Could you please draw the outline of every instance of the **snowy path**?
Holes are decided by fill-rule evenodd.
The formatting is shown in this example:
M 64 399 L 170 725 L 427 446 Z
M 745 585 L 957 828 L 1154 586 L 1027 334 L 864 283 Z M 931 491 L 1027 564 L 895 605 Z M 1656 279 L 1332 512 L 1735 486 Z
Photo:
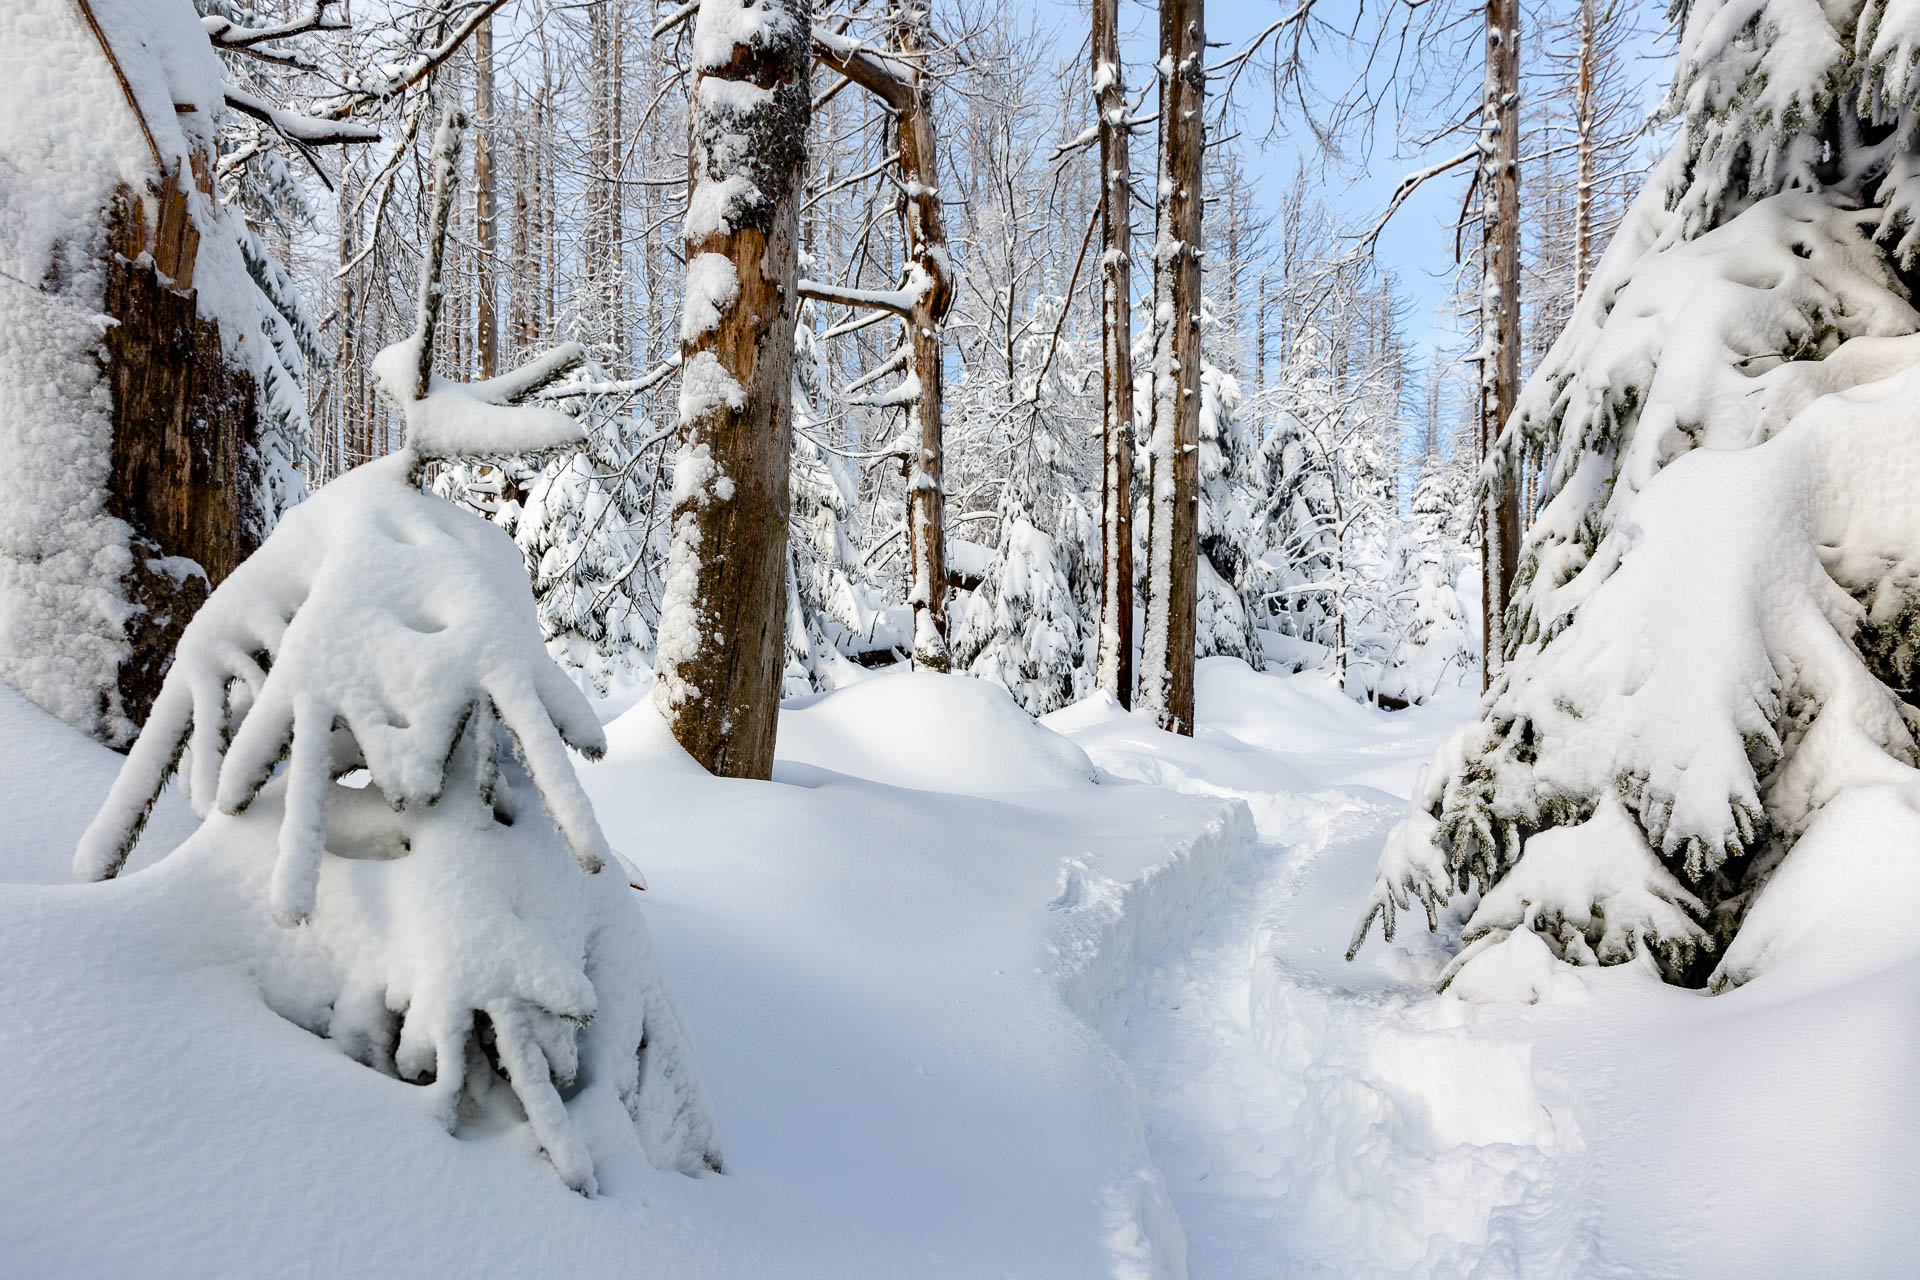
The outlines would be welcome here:
M 1378 719 L 1301 699 L 1304 685 L 1264 682 L 1255 687 L 1220 691 L 1201 709 L 1202 733 L 1190 750 L 1172 749 L 1122 720 L 1086 726 L 1074 734 L 1102 768 L 1191 792 L 1238 795 L 1253 809 L 1262 844 L 1247 877 L 1199 933 L 1157 959 L 1118 1045 L 1146 1095 L 1148 1139 L 1185 1230 L 1190 1275 L 1209 1279 L 1285 1275 L 1499 1274 L 1513 1269 L 1516 1227 L 1530 1260 L 1576 1270 L 1585 1251 L 1578 1215 L 1534 1213 L 1553 1186 L 1556 1154 L 1579 1147 L 1569 1107 L 1535 1079 L 1530 1044 L 1502 1032 L 1512 1015 L 1432 997 L 1424 975 L 1344 962 L 1342 951 L 1385 833 L 1401 813 L 1414 772 L 1458 714 L 1451 709 Z

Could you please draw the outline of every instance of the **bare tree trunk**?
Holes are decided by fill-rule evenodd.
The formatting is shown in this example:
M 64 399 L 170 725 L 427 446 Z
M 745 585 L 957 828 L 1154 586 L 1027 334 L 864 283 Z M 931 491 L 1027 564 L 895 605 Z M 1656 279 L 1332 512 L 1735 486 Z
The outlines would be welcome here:
M 1133 703 L 1133 557 L 1132 540 L 1133 436 L 1133 381 L 1130 318 L 1131 284 L 1130 239 L 1131 191 L 1125 91 L 1119 49 L 1117 0 L 1093 0 L 1092 79 L 1098 122 L 1101 174 L 1100 196 L 1104 243 L 1102 287 L 1103 419 L 1103 472 L 1101 498 L 1103 557 L 1096 682 L 1126 708 Z
M 740 24 L 737 0 L 703 0 L 698 22 L 690 135 L 690 208 L 686 231 L 688 274 L 682 334 L 681 416 L 665 599 L 658 635 L 655 701 L 681 745 L 713 774 L 764 779 L 771 776 L 781 686 L 791 430 L 791 357 L 797 302 L 797 223 L 810 113 L 810 0 L 763 0 L 759 24 Z
M 930 84 L 922 65 L 930 46 L 924 0 L 910 0 L 891 14 L 896 58 L 874 56 L 851 44 L 822 36 L 816 39 L 815 57 L 880 99 L 895 112 L 904 200 L 903 215 L 910 284 L 918 293 L 906 319 L 912 372 L 918 384 L 919 451 L 908 471 L 908 525 L 911 577 L 908 598 L 915 619 L 914 662 L 944 672 L 949 666 L 946 613 L 948 587 L 945 550 L 942 326 L 953 301 L 952 272 L 942 210 Z
M 954 295 L 939 188 L 936 137 L 928 78 L 921 72 L 899 117 L 900 166 L 906 178 L 905 209 L 906 248 L 921 288 L 907 322 L 912 350 L 912 367 L 918 382 L 919 455 L 909 473 L 909 531 L 912 577 L 908 598 L 915 617 L 914 662 L 943 672 L 949 665 L 946 610 L 947 582 L 945 547 L 942 326 Z M 927 55 L 926 7 L 914 0 L 896 14 L 896 47 L 910 64 Z
M 527 277 L 533 271 L 537 282 L 538 265 L 532 257 L 533 242 L 529 225 L 530 212 L 529 189 L 532 182 L 532 159 L 524 112 L 520 110 L 520 97 L 516 93 L 515 132 L 515 176 L 513 196 L 513 218 L 509 305 L 513 358 L 523 360 L 535 344 L 533 292 Z
M 1492 456 L 1499 434 L 1513 411 L 1519 388 L 1520 303 L 1518 116 L 1518 88 L 1519 0 L 1487 0 L 1485 85 L 1480 130 L 1482 222 L 1481 346 L 1479 452 L 1483 463 Z M 1479 519 L 1482 556 L 1483 690 L 1497 673 L 1505 652 L 1505 623 L 1519 548 L 1518 476 L 1500 477 L 1487 487 Z
M 495 260 L 495 190 L 493 172 L 494 80 L 491 19 L 482 22 L 474 33 L 475 76 L 474 159 L 476 246 L 477 337 L 476 350 L 478 377 L 491 379 L 498 371 Z
M 1593 262 L 1593 201 L 1595 182 L 1597 129 L 1594 74 L 1599 48 L 1596 0 L 1580 0 L 1579 29 L 1575 93 L 1576 152 L 1575 221 L 1575 302 L 1583 295 L 1591 277 Z
M 1204 0 L 1162 0 L 1160 11 L 1161 96 L 1157 226 L 1154 256 L 1155 335 L 1154 340 L 1152 430 L 1149 445 L 1149 585 L 1139 689 L 1140 706 L 1152 712 L 1160 728 L 1189 736 L 1193 733 L 1197 582 L 1198 420 L 1200 405 L 1200 341 L 1204 71 Z

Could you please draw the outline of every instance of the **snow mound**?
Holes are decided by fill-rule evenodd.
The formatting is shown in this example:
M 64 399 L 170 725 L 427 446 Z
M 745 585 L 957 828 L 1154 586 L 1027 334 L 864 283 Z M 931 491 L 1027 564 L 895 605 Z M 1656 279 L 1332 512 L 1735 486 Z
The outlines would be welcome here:
M 1376 736 L 1383 713 L 1355 702 L 1322 670 L 1277 679 L 1255 671 L 1246 663 L 1230 656 L 1205 659 L 1197 664 L 1195 680 L 1196 719 L 1251 745 L 1280 751 L 1298 750 L 1302 741 L 1339 742 Z
M 1910 786 L 1861 786 L 1840 794 L 1817 814 L 1787 860 L 1763 888 L 1715 972 L 1711 985 L 1718 988 L 1741 984 L 1765 970 L 1775 970 L 1779 980 L 1804 989 L 1834 986 L 1914 959 L 1920 950 L 1909 911 L 1888 907 L 1920 900 L 1920 812 L 1915 809 L 1916 789 Z
M 9 686 L 0 683 L 0 778 L 5 778 L 11 794 L 32 801 L 8 805 L 5 840 L 0 842 L 0 884 L 66 884 L 72 879 L 72 850 L 93 814 L 87 807 L 92 798 L 105 794 L 125 761 L 121 756 L 64 723 Z M 195 830 L 197 820 L 176 789 L 170 789 L 159 798 L 146 828 L 139 857 L 142 863 L 171 850 Z
M 898 787 L 975 794 L 1016 793 L 1070 789 L 1091 785 L 1095 771 L 1085 752 L 1064 737 L 1028 718 L 1003 687 L 988 681 L 916 671 L 905 671 L 865 681 L 782 710 L 776 758 L 789 764 L 805 764 Z

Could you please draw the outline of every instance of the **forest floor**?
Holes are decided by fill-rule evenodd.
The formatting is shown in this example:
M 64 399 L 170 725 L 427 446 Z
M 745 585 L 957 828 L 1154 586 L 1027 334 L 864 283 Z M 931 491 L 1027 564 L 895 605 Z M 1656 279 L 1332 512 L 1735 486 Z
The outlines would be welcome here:
M 244 965 L 195 952 L 197 921 L 166 916 L 166 851 L 194 826 L 186 807 L 166 797 L 132 873 L 108 885 L 63 885 L 71 845 L 118 760 L 0 689 L 0 975 L 0 1270 L 22 1275 L 569 1274 L 632 1277 L 1123 1277 L 1899 1274 L 1920 1249 L 1920 1072 L 1920 961 L 1850 967 L 1844 942 L 1814 940 L 1746 988 L 1714 999 L 1666 987 L 1633 966 L 1577 972 L 1520 948 L 1474 983 L 1479 1002 L 1432 991 L 1446 949 L 1422 928 L 1343 960 L 1380 845 L 1422 765 L 1471 697 L 1392 715 L 1352 704 L 1318 676 L 1272 677 L 1217 659 L 1201 665 L 1198 736 L 1177 740 L 1096 701 L 1030 723 L 999 691 L 973 680 L 891 673 L 787 708 L 773 784 L 713 780 L 680 754 L 644 704 L 611 720 L 609 758 L 582 771 L 610 838 L 647 872 L 644 905 L 663 964 L 685 1007 L 720 1123 L 728 1173 L 695 1181 L 654 1171 L 636 1151 L 603 1159 L 597 1199 L 567 1193 L 520 1130 L 445 1134 L 418 1090 L 373 1073 L 265 1008 Z

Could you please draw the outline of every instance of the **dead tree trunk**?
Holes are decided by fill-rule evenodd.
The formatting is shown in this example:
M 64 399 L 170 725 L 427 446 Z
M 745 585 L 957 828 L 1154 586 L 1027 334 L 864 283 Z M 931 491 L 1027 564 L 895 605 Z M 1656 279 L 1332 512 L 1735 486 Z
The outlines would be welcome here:
M 685 228 L 688 269 L 682 335 L 681 421 L 665 599 L 658 634 L 655 700 L 681 745 L 713 774 L 768 779 L 773 762 L 782 668 L 791 419 L 791 357 L 797 301 L 797 223 L 810 113 L 810 0 L 767 0 L 750 12 L 734 0 L 702 0 L 696 31 L 690 155 L 690 211 Z
M 1580 0 L 1575 95 L 1576 151 L 1575 224 L 1575 301 L 1583 295 L 1592 274 L 1593 258 L 1593 200 L 1596 181 L 1597 122 L 1596 118 L 1595 65 L 1599 55 L 1599 16 L 1596 10 L 1597 0 Z
M 1200 335 L 1204 70 L 1204 0 L 1160 0 L 1161 103 L 1159 133 L 1159 174 L 1154 261 L 1155 324 L 1148 487 L 1149 505 L 1147 602 L 1140 672 L 1139 705 L 1152 713 L 1161 728 L 1188 736 L 1193 733 L 1197 582 L 1198 418 L 1200 403 Z
M 490 378 L 498 374 L 498 335 L 496 275 L 495 189 L 493 171 L 494 86 L 491 20 L 487 19 L 475 30 L 475 64 L 474 157 L 477 309 L 476 365 L 478 378 Z
M 1130 317 L 1131 282 L 1130 243 L 1131 192 L 1126 103 L 1119 48 L 1117 0 L 1094 0 L 1092 23 L 1092 80 L 1097 113 L 1101 175 L 1100 198 L 1104 248 L 1102 262 L 1103 468 L 1101 496 L 1103 557 L 1096 674 L 1097 685 L 1129 708 L 1133 700 L 1133 555 L 1132 551 L 1133 395 Z
M 925 6 L 915 3 L 896 9 L 892 17 L 895 56 L 876 53 L 826 31 L 813 33 L 816 59 L 879 98 L 896 116 L 908 269 L 906 291 L 912 294 L 905 317 L 911 374 L 918 387 L 913 407 L 919 429 L 918 451 L 908 470 L 908 524 L 911 576 L 908 598 L 915 619 L 914 662 L 941 672 L 948 668 L 944 494 L 942 325 L 953 301 L 952 269 L 941 206 L 931 88 L 922 63 L 930 43 Z
M 1518 398 L 1520 329 L 1518 0 L 1488 0 L 1486 12 L 1486 68 L 1479 140 L 1482 246 L 1479 453 L 1483 464 L 1492 459 L 1499 436 Z M 1479 517 L 1483 584 L 1483 689 L 1492 681 L 1505 657 L 1505 617 L 1510 601 L 1520 539 L 1517 477 L 1496 471 L 1485 486 Z

